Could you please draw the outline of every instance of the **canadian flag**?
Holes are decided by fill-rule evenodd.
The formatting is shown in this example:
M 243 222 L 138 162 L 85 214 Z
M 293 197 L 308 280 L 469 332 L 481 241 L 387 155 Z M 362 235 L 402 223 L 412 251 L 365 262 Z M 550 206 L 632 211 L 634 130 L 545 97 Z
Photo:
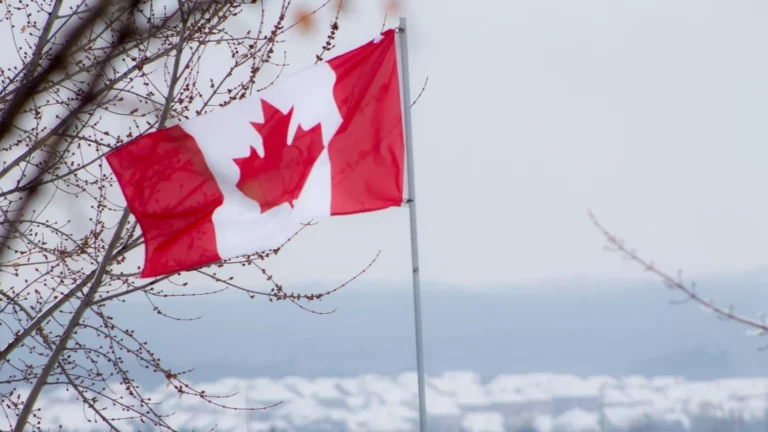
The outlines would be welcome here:
M 116 177 L 130 210 L 136 218 L 145 239 L 145 260 L 141 277 L 152 277 L 193 269 L 226 259 L 279 247 L 305 223 L 330 217 L 374 211 L 401 205 L 405 197 L 405 154 L 401 98 L 394 30 L 388 30 L 375 39 L 351 51 L 287 77 L 262 92 L 207 114 L 141 136 L 110 152 L 106 157 Z

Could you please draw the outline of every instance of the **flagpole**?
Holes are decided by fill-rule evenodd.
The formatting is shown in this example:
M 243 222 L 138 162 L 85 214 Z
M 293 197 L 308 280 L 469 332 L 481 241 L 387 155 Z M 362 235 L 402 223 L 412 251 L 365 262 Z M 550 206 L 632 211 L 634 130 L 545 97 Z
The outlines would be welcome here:
M 408 192 L 408 200 L 410 219 L 410 225 L 412 268 L 415 328 L 418 383 L 419 413 L 420 431 L 426 432 L 427 418 L 426 407 L 422 331 L 420 283 L 416 209 L 412 135 L 410 84 L 409 79 L 408 56 L 406 30 L 406 18 L 401 17 L 396 33 L 399 51 L 399 60 L 403 109 L 406 156 Z

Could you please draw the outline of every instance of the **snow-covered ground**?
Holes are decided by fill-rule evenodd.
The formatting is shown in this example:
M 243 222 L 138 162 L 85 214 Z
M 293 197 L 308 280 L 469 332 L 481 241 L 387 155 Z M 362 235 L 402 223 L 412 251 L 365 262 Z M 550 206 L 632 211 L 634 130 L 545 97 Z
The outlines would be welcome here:
M 748 424 L 762 424 L 768 398 L 768 378 L 689 381 L 674 377 L 647 378 L 638 376 L 615 378 L 604 376 L 583 377 L 553 374 L 500 375 L 486 382 L 472 372 L 452 372 L 428 378 L 427 401 L 431 427 L 440 431 L 503 431 L 536 430 L 540 432 L 600 430 L 601 422 L 605 430 L 661 430 L 697 430 L 696 423 L 704 420 L 731 425 L 741 421 L 743 432 Z M 413 431 L 418 414 L 415 373 L 405 373 L 397 376 L 365 375 L 353 378 L 340 378 L 226 379 L 198 385 L 212 395 L 238 393 L 225 401 L 229 406 L 256 407 L 280 403 L 273 408 L 261 411 L 232 411 L 213 407 L 190 397 L 179 397 L 170 389 L 161 386 L 152 392 L 152 401 L 164 401 L 165 412 L 175 412 L 170 422 L 179 428 L 191 430 L 292 431 Z M 64 388 L 45 395 L 40 404 L 48 424 L 71 430 L 93 430 L 94 424 L 87 421 L 82 408 Z M 642 424 L 657 426 L 643 429 Z

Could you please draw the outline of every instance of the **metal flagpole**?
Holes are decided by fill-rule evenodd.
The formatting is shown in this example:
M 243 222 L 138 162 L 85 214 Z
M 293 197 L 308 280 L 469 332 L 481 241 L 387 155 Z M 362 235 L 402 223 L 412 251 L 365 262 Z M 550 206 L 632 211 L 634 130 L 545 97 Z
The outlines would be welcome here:
M 399 25 L 396 31 L 399 51 L 399 63 L 404 124 L 407 172 L 408 198 L 410 223 L 413 288 L 415 323 L 418 387 L 420 432 L 426 432 L 427 419 L 425 393 L 425 383 L 422 334 L 420 285 L 418 243 L 415 191 L 411 113 L 411 104 L 408 61 L 407 38 L 405 34 L 406 30 L 406 20 L 403 16 L 399 21 Z

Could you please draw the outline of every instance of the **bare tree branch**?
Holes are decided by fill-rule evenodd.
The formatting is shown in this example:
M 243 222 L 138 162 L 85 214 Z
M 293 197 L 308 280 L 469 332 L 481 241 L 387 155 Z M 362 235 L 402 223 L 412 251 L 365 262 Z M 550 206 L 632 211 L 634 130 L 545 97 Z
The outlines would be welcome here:
M 140 279 L 132 260 L 138 259 L 144 240 L 136 221 L 117 197 L 120 192 L 104 157 L 108 152 L 142 134 L 234 102 L 279 80 L 286 61 L 275 61 L 274 54 L 283 34 L 290 29 L 301 30 L 307 23 L 287 25 L 291 0 L 252 4 L 244 1 L 190 2 L 177 1 L 176 7 L 152 0 L 73 0 L 37 0 L 13 12 L 27 21 L 26 31 L 11 30 L 18 57 L 16 64 L 0 69 L 0 148 L 4 162 L 0 170 L 0 332 L 7 343 L 0 352 L 0 402 L 10 426 L 17 430 L 46 430 L 45 410 L 37 407 L 47 389 L 60 385 L 72 390 L 91 419 L 116 430 L 131 419 L 165 430 L 173 430 L 159 401 L 150 401 L 123 360 L 129 358 L 138 366 L 160 375 L 179 395 L 188 395 L 216 407 L 238 411 L 265 409 L 230 406 L 224 402 L 230 395 L 211 395 L 185 381 L 188 370 L 172 370 L 131 330 L 106 313 L 108 306 L 140 291 L 157 314 L 169 319 L 189 320 L 162 312 L 157 297 L 175 300 L 234 289 L 250 297 L 260 295 L 273 301 L 289 301 L 309 313 L 328 314 L 305 305 L 340 290 L 353 280 L 318 293 L 300 294 L 291 292 L 273 278 L 264 263 L 286 246 L 231 259 L 189 273 L 205 277 L 206 290 L 191 290 L 183 275 L 170 275 L 149 280 Z M 247 7 L 261 15 L 259 24 L 237 31 L 228 24 Z M 266 288 L 238 281 L 231 270 L 245 268 L 263 276 Z M 320 55 L 330 50 L 338 28 L 338 11 Z M 277 78 L 263 83 L 256 79 L 265 68 L 276 71 Z M 213 68 L 203 60 L 218 51 L 223 63 Z M 267 19 L 266 6 L 278 13 Z M 14 25 L 0 17 L 0 25 Z
M 682 272 L 678 271 L 676 278 L 657 268 L 655 264 L 640 257 L 636 252 L 625 245 L 624 241 L 613 234 L 602 225 L 590 210 L 589 216 L 594 226 L 599 230 L 606 240 L 608 250 L 617 253 L 626 259 L 637 264 L 644 270 L 659 278 L 669 288 L 684 293 L 684 302 L 691 301 L 698 304 L 705 310 L 711 312 L 724 319 L 734 321 L 752 328 L 760 335 L 768 333 L 768 324 L 763 320 L 755 320 L 736 314 L 732 307 L 724 308 L 717 305 L 711 300 L 704 299 L 697 293 L 695 283 L 685 283 L 682 277 Z

